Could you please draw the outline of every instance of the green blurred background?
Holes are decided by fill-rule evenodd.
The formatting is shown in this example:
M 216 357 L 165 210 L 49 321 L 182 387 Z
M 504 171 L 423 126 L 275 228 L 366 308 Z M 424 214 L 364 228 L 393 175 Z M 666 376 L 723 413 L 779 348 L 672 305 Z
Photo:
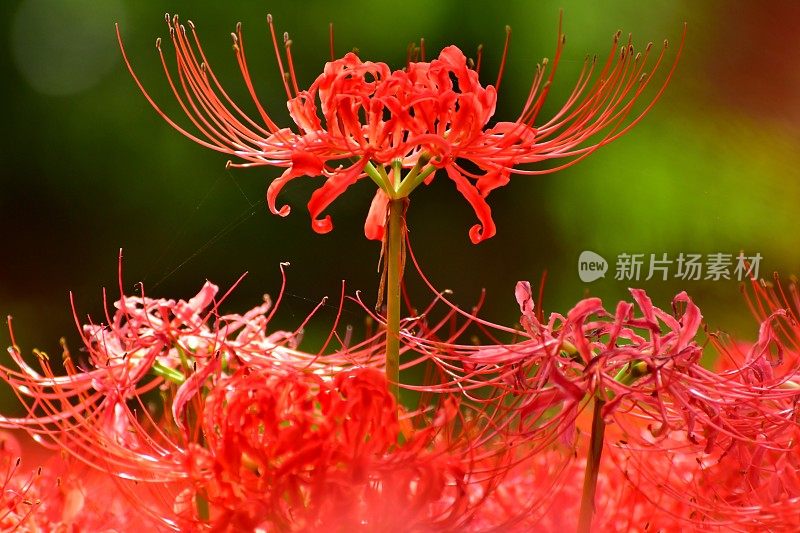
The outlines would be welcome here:
M 252 110 L 235 64 L 229 33 L 242 21 L 250 68 L 262 100 L 279 124 L 289 124 L 265 21 L 267 11 L 292 36 L 299 80 L 307 85 L 319 74 L 328 56 L 328 22 L 334 22 L 338 54 L 357 46 L 363 58 L 403 66 L 407 44 L 425 36 L 429 57 L 452 42 L 470 53 L 484 43 L 484 83 L 492 83 L 501 54 L 506 23 L 514 32 L 496 117 L 511 121 L 524 101 L 536 62 L 554 52 L 559 8 L 563 8 L 567 47 L 543 117 L 556 110 L 571 89 L 586 53 L 606 53 L 615 30 L 631 31 L 639 49 L 649 40 L 678 42 L 685 20 L 688 24 L 685 52 L 671 86 L 655 109 L 628 135 L 564 172 L 541 177 L 518 177 L 489 197 L 499 235 L 475 247 L 466 232 L 474 222 L 472 211 L 444 175 L 414 194 L 408 220 L 416 253 L 436 286 L 455 290 L 454 300 L 468 307 L 487 289 L 486 317 L 509 324 L 518 317 L 512 291 L 518 279 L 537 281 L 547 270 L 545 309 L 564 311 L 588 293 L 604 297 L 610 308 L 632 282 L 613 280 L 613 259 L 620 253 L 761 253 L 761 276 L 800 272 L 800 243 L 795 216 L 800 196 L 800 31 L 800 4 L 790 1 L 605 1 L 509 1 L 493 5 L 452 0 L 392 2 L 324 1 L 282 2 L 148 1 L 118 0 L 15 0 L 2 2 L 3 158 L 0 193 L 3 251 L 0 261 L 0 311 L 13 315 L 17 338 L 25 351 L 35 347 L 57 353 L 60 335 L 74 347 L 78 338 L 69 309 L 68 291 L 75 292 L 78 312 L 102 318 L 102 286 L 116 294 L 117 249 L 124 248 L 125 291 L 142 281 L 149 295 L 188 298 L 208 279 L 227 287 L 246 270 L 249 274 L 226 307 L 243 311 L 280 287 L 279 261 L 290 261 L 288 293 L 275 327 L 296 327 L 324 294 L 337 297 L 342 279 L 351 291 L 362 290 L 368 303 L 376 298 L 378 245 L 363 237 L 363 223 L 375 186 L 368 180 L 358 184 L 331 206 L 335 231 L 323 237 L 312 232 L 304 205 L 318 180 L 297 180 L 282 195 L 295 209 L 286 220 L 269 214 L 263 200 L 267 183 L 279 174 L 279 169 L 225 170 L 226 157 L 197 146 L 174 131 L 151 110 L 123 66 L 113 29 L 119 21 L 130 59 L 154 98 L 175 116 L 181 116 L 163 76 L 153 41 L 167 35 L 164 10 L 195 21 L 211 65 L 237 101 Z M 751 339 L 756 331 L 734 281 L 705 282 L 672 280 L 639 281 L 662 307 L 684 288 L 699 302 L 709 325 Z M 612 262 L 607 277 L 587 285 L 577 278 L 577 257 L 588 248 Z M 415 276 L 411 278 L 416 295 L 425 294 Z M 330 307 L 319 322 L 322 330 L 333 313 Z M 0 327 L 0 345 L 9 345 L 8 334 Z M 346 313 L 345 321 L 361 321 L 362 314 Z

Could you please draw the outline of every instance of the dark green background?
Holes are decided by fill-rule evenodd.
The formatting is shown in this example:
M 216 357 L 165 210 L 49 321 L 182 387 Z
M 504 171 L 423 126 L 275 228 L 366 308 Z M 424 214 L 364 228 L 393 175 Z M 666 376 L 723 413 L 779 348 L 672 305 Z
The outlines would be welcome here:
M 189 298 L 207 278 L 226 287 L 246 270 L 249 274 L 226 308 L 241 311 L 259 302 L 261 294 L 278 292 L 280 261 L 290 261 L 288 293 L 277 323 L 284 327 L 295 327 L 323 295 L 337 296 L 342 279 L 374 302 L 378 245 L 364 239 L 362 226 L 375 186 L 365 179 L 332 205 L 334 232 L 323 236 L 312 233 L 304 205 L 319 180 L 298 180 L 286 189 L 283 199 L 295 207 L 287 220 L 269 214 L 262 199 L 267 183 L 279 174 L 279 169 L 225 170 L 226 157 L 201 148 L 176 133 L 148 107 L 121 62 L 112 24 L 119 20 L 130 59 L 151 93 L 170 113 L 179 114 L 162 73 L 153 40 L 167 35 L 164 10 L 194 20 L 215 72 L 238 101 L 251 110 L 236 66 L 228 33 L 242 20 L 251 70 L 263 102 L 280 124 L 290 124 L 266 29 L 266 12 L 272 12 L 279 28 L 292 34 L 299 80 L 306 86 L 319 74 L 328 56 L 328 22 L 335 23 L 338 54 L 357 46 L 363 58 L 402 67 L 407 43 L 425 37 L 430 57 L 445 45 L 456 44 L 471 54 L 479 43 L 485 44 L 484 83 L 492 83 L 501 54 L 505 24 L 513 26 L 511 52 L 496 117 L 513 120 L 525 99 L 535 63 L 554 52 L 559 7 L 563 7 L 567 47 L 544 117 L 555 110 L 569 92 L 586 53 L 606 53 L 616 29 L 633 32 L 636 46 L 668 38 L 675 44 L 688 21 L 685 53 L 672 84 L 653 112 L 627 136 L 566 171 L 543 177 L 517 177 L 490 197 L 499 235 L 481 245 L 473 246 L 466 235 L 474 214 L 445 176 L 414 194 L 408 220 L 416 252 L 437 287 L 454 289 L 456 302 L 471 306 L 483 286 L 488 289 L 487 317 L 510 324 L 518 315 L 512 294 L 518 279 L 538 280 L 547 269 L 546 309 L 564 311 L 589 292 L 613 301 L 625 296 L 628 283 L 614 281 L 612 273 L 591 285 L 579 282 L 576 257 L 588 248 L 612 261 L 618 253 L 760 252 L 762 275 L 800 271 L 796 207 L 800 198 L 800 126 L 800 5 L 794 2 L 713 1 L 505 2 L 495 5 L 450 0 L 393 2 L 266 2 L 156 1 L 29 0 L 4 2 L 0 10 L 4 142 L 0 182 L 0 218 L 3 240 L 0 262 L 0 312 L 12 314 L 21 347 L 56 351 L 60 335 L 77 345 L 67 294 L 74 291 L 79 312 L 101 318 L 103 286 L 116 293 L 117 249 L 124 248 L 125 290 L 142 280 L 149 295 Z M 751 339 L 756 332 L 734 282 L 640 281 L 662 307 L 683 288 L 700 303 L 709 324 Z M 8 335 L 0 327 L 0 345 L 9 345 Z M 344 320 L 360 321 L 355 312 Z

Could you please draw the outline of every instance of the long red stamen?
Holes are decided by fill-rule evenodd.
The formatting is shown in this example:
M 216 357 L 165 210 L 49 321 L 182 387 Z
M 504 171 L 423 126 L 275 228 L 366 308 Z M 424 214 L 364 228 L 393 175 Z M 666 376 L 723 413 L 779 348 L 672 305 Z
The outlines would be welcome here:
M 293 97 L 289 88 L 286 71 L 284 69 L 278 45 L 275 28 L 274 29 L 272 14 L 267 14 L 267 22 L 269 27 L 275 55 L 282 82 L 288 99 L 292 99 Z
M 236 32 L 232 35 L 234 43 L 234 49 L 237 60 L 242 76 L 252 100 L 256 106 L 257 110 L 269 129 L 271 133 L 277 132 L 279 128 L 268 115 L 256 95 L 252 80 L 250 76 L 245 54 L 241 22 L 236 24 Z M 202 53 L 197 36 L 192 25 L 193 33 L 199 48 Z M 235 108 L 238 112 L 243 114 L 232 102 L 223 91 L 227 99 Z M 221 88 L 212 72 L 212 77 L 219 88 Z M 207 64 L 204 54 L 203 55 L 203 61 Z
M 333 61 L 335 60 L 334 36 L 334 25 L 331 21 L 329 24 L 329 40 L 330 56 L 330 60 Z
M 497 78 L 495 85 L 495 89 L 499 90 L 502 79 L 504 72 L 510 44 L 511 34 L 511 27 L 507 25 L 505 29 L 506 36 L 502 55 Z
M 289 74 L 292 82 L 292 87 L 294 91 L 295 97 L 299 92 L 298 85 L 294 68 L 292 55 L 291 52 L 291 48 L 292 42 L 289 38 L 288 32 L 284 32 L 284 45 L 287 58 L 287 62 L 289 70 Z

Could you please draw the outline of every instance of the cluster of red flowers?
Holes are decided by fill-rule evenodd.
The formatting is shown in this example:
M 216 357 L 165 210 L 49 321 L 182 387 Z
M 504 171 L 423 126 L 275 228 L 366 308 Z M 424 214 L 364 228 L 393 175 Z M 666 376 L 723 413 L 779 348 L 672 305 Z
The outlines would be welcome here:
M 59 526 L 89 527 L 104 516 L 92 510 L 126 508 L 122 516 L 148 520 L 165 529 L 308 530 L 328 525 L 348 529 L 398 528 L 409 524 L 420 529 L 467 523 L 479 500 L 471 497 L 466 487 L 490 487 L 495 478 L 490 474 L 506 457 L 505 449 L 496 438 L 477 444 L 481 416 L 460 409 L 457 397 L 445 395 L 415 411 L 399 408 L 378 368 L 379 334 L 352 347 L 342 346 L 331 355 L 310 354 L 297 349 L 298 332 L 265 332 L 273 311 L 269 301 L 242 315 L 220 315 L 217 287 L 208 282 L 194 298 L 184 301 L 122 296 L 104 324 L 89 324 L 82 327 L 86 355 L 79 363 L 65 348 L 63 362 L 68 375 L 56 376 L 45 353 L 38 352 L 41 371 L 27 365 L 15 343 L 9 350 L 17 368 L 2 368 L 2 376 L 26 407 L 26 416 L 0 419 L 2 427 L 27 430 L 39 444 L 54 451 L 68 472 L 91 471 L 115 489 L 103 492 L 101 484 L 80 485 L 74 497 L 92 501 L 92 507 L 73 502 L 71 507 L 40 495 L 42 485 L 63 499 L 69 478 L 46 471 L 28 480 L 14 466 L 5 483 L 9 497 L 7 519 L 20 527 L 34 527 L 45 516 Z M 19 455 L 19 448 L 11 446 L 6 455 L 12 463 Z
M 41 445 L 56 452 L 37 473 L 25 470 L 32 458 L 19 462 L 20 447 L 10 434 L 3 442 L 5 511 L 1 523 L 22 531 L 114 528 L 128 520 L 148 520 L 163 530 L 314 530 L 324 527 L 352 530 L 521 530 L 575 526 L 589 417 L 584 407 L 599 400 L 608 430 L 604 447 L 608 458 L 598 474 L 595 527 L 648 531 L 679 528 L 787 530 L 800 525 L 796 405 L 800 397 L 800 356 L 796 290 L 791 303 L 758 285 L 752 301 L 763 319 L 758 341 L 748 348 L 716 340 L 724 364 L 714 372 L 698 364 L 703 350 L 696 340 L 702 316 L 685 293 L 675 297 L 673 314 L 654 307 L 643 291 L 633 291 L 633 303 L 620 302 L 611 314 L 596 297 L 583 300 L 565 315 L 553 314 L 545 324 L 535 316 L 529 284 L 517 284 L 521 328 L 506 330 L 451 307 L 435 324 L 419 317 L 405 322 L 402 338 L 408 365 L 426 369 L 427 381 L 406 388 L 421 392 L 416 408 L 398 407 L 380 370 L 380 333 L 353 347 L 341 346 L 328 355 L 305 353 L 296 345 L 297 333 L 265 331 L 274 310 L 268 301 L 243 315 L 221 315 L 216 287 L 208 282 L 193 299 L 182 301 L 122 296 L 104 323 L 82 326 L 86 354 L 79 362 L 65 349 L 66 376 L 55 376 L 47 355 L 38 352 L 41 371 L 27 365 L 15 344 L 9 350 L 17 368 L 2 368 L 2 376 L 26 406 L 26 416 L 1 419 L 5 429 L 24 429 Z M 458 337 L 476 325 L 494 337 L 513 330 L 517 341 L 487 345 L 458 344 Z
M 79 324 L 84 346 L 79 357 L 63 349 L 64 376 L 38 351 L 39 369 L 26 362 L 12 334 L 12 367 L 0 366 L 0 376 L 25 407 L 22 417 L 0 417 L 0 428 L 27 432 L 51 457 L 31 472 L 14 435 L 3 433 L 0 449 L 3 495 L 0 527 L 16 531 L 112 531 L 146 521 L 158 530 L 234 531 L 523 531 L 567 528 L 638 531 L 669 530 L 796 530 L 800 525 L 800 490 L 797 405 L 800 400 L 800 298 L 793 284 L 787 297 L 777 286 L 756 285 L 749 301 L 761 324 L 758 341 L 745 347 L 709 335 L 706 343 L 721 353 L 717 370 L 702 366 L 701 312 L 685 292 L 674 297 L 672 313 L 659 309 L 641 289 L 609 311 L 598 298 L 585 298 L 567 313 L 543 318 L 528 283 L 517 283 L 515 294 L 521 313 L 519 327 L 500 327 L 454 306 L 439 292 L 429 308 L 399 321 L 400 269 L 408 250 L 401 245 L 404 210 L 391 226 L 388 301 L 397 308 L 396 322 L 361 308 L 384 327 L 357 344 L 336 334 L 339 317 L 318 354 L 300 348 L 300 332 L 266 332 L 277 306 L 268 299 L 243 315 L 221 313 L 217 287 L 209 282 L 189 301 L 160 299 L 121 295 L 102 323 Z M 178 84 L 164 63 L 171 87 L 196 131 L 187 131 L 158 110 L 174 127 L 198 143 L 244 161 L 240 166 L 270 165 L 286 169 L 267 189 L 270 210 L 286 216 L 289 206 L 276 207 L 277 196 L 287 181 L 306 175 L 326 178 L 308 204 L 315 231 L 328 232 L 333 226 L 322 211 L 350 185 L 367 176 L 379 186 L 366 223 L 367 237 L 382 239 L 388 213 L 442 169 L 474 208 L 480 222 L 469 233 L 475 243 L 496 232 L 485 197 L 515 174 L 549 173 L 574 163 L 623 134 L 654 104 L 673 71 L 643 111 L 630 114 L 662 61 L 663 50 L 649 73 L 644 73 L 650 46 L 642 56 L 616 39 L 603 67 L 588 61 L 571 96 L 550 121 L 535 125 L 565 43 L 561 32 L 550 75 L 540 66 L 518 119 L 491 125 L 500 81 L 485 87 L 461 50 L 448 46 L 431 62 L 412 60 L 399 72 L 350 54 L 330 62 L 306 91 L 298 88 L 288 36 L 284 38 L 287 73 L 269 20 L 294 130 L 276 126 L 256 97 L 245 59 L 241 30 L 233 35 L 237 59 L 264 126 L 249 118 L 230 99 L 209 67 L 200 44 L 175 18 L 166 17 L 176 52 Z M 424 379 L 388 380 L 390 339 L 403 356 L 399 369 Z M 563 158 L 559 167 L 520 171 L 518 165 Z M 470 333 L 479 331 L 488 342 L 464 343 Z M 445 312 L 434 321 L 436 305 Z
M 522 323 L 533 337 L 557 342 L 543 342 L 534 349 L 517 345 L 491 348 L 491 356 L 503 362 L 494 371 L 498 371 L 516 358 L 518 375 L 507 383 L 522 394 L 529 394 L 538 415 L 548 410 L 542 421 L 559 421 L 558 429 L 568 449 L 581 447 L 574 440 L 574 427 L 589 428 L 589 416 L 581 412 L 589 395 L 602 402 L 602 415 L 609 426 L 604 447 L 609 460 L 600 468 L 594 527 L 616 531 L 683 530 L 690 529 L 732 531 L 793 531 L 800 527 L 800 496 L 797 404 L 800 399 L 800 343 L 800 324 L 797 319 L 800 306 L 796 284 L 790 284 L 791 297 L 762 283 L 754 286 L 753 308 L 761 323 L 757 342 L 747 345 L 721 341 L 717 335 L 709 336 L 719 355 L 714 370 L 699 365 L 703 350 L 695 341 L 701 320 L 698 308 L 683 293 L 674 298 L 674 315 L 655 308 L 643 291 L 633 290 L 633 298 L 643 316 L 634 316 L 632 303 L 620 302 L 614 314 L 605 312 L 597 299 L 583 300 L 565 316 L 554 315 L 545 327 L 534 318 L 527 283 L 516 288 L 523 312 Z M 529 496 L 545 471 L 558 459 L 552 449 L 534 455 L 509 476 L 490 500 L 495 503 L 480 510 L 493 518 L 517 507 L 516 499 Z M 548 530 L 574 528 L 580 501 L 583 459 L 568 463 L 554 495 L 559 511 L 526 516 L 527 525 Z

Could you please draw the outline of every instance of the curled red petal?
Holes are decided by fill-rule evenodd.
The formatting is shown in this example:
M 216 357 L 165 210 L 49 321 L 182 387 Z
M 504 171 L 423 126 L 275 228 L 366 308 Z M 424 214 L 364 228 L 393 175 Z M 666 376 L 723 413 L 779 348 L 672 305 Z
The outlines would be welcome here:
M 447 165 L 445 169 L 449 177 L 455 182 L 457 189 L 471 205 L 481 223 L 475 225 L 470 229 L 469 234 L 472 243 L 476 244 L 484 240 L 493 236 L 496 232 L 496 227 L 491 216 L 491 209 L 475 187 L 455 168 L 451 165 Z
M 317 176 L 323 173 L 324 162 L 317 156 L 309 152 L 302 150 L 297 150 L 292 153 L 292 161 L 291 166 L 284 171 L 282 175 L 271 182 L 267 190 L 266 197 L 267 205 L 272 213 L 282 216 L 287 216 L 290 212 L 290 207 L 286 204 L 279 209 L 276 208 L 276 200 L 279 193 L 286 184 L 293 179 L 304 175 L 311 176 Z
M 187 302 L 181 300 L 176 303 L 172 311 L 176 318 L 185 323 L 193 323 L 199 320 L 202 312 L 213 302 L 215 297 L 219 290 L 218 286 L 208 281 L 207 280 L 198 294 L 193 297 Z
M 479 177 L 477 181 L 476 186 L 482 196 L 486 197 L 491 191 L 497 188 L 502 187 L 508 184 L 510 180 L 510 172 L 504 169 L 503 170 L 491 171 Z
M 676 350 L 680 351 L 690 343 L 694 338 L 702 322 L 702 315 L 699 308 L 684 291 L 674 298 L 674 303 L 682 302 L 686 304 L 686 309 L 681 319 L 681 328 L 677 343 Z
M 522 316 L 520 320 L 521 324 L 525 329 L 528 334 L 532 336 L 538 333 L 542 330 L 542 326 L 536 316 L 532 290 L 530 283 L 526 281 L 518 281 L 515 287 L 515 297 L 519 305 Z
M 334 172 L 332 174 L 321 187 L 313 192 L 308 203 L 308 209 L 312 219 L 312 227 L 315 232 L 323 234 L 329 232 L 333 227 L 330 216 L 328 215 L 321 219 L 318 218 L 321 212 L 326 208 L 351 185 L 361 177 L 366 161 L 363 159 L 358 162 L 345 169 L 341 169 Z

